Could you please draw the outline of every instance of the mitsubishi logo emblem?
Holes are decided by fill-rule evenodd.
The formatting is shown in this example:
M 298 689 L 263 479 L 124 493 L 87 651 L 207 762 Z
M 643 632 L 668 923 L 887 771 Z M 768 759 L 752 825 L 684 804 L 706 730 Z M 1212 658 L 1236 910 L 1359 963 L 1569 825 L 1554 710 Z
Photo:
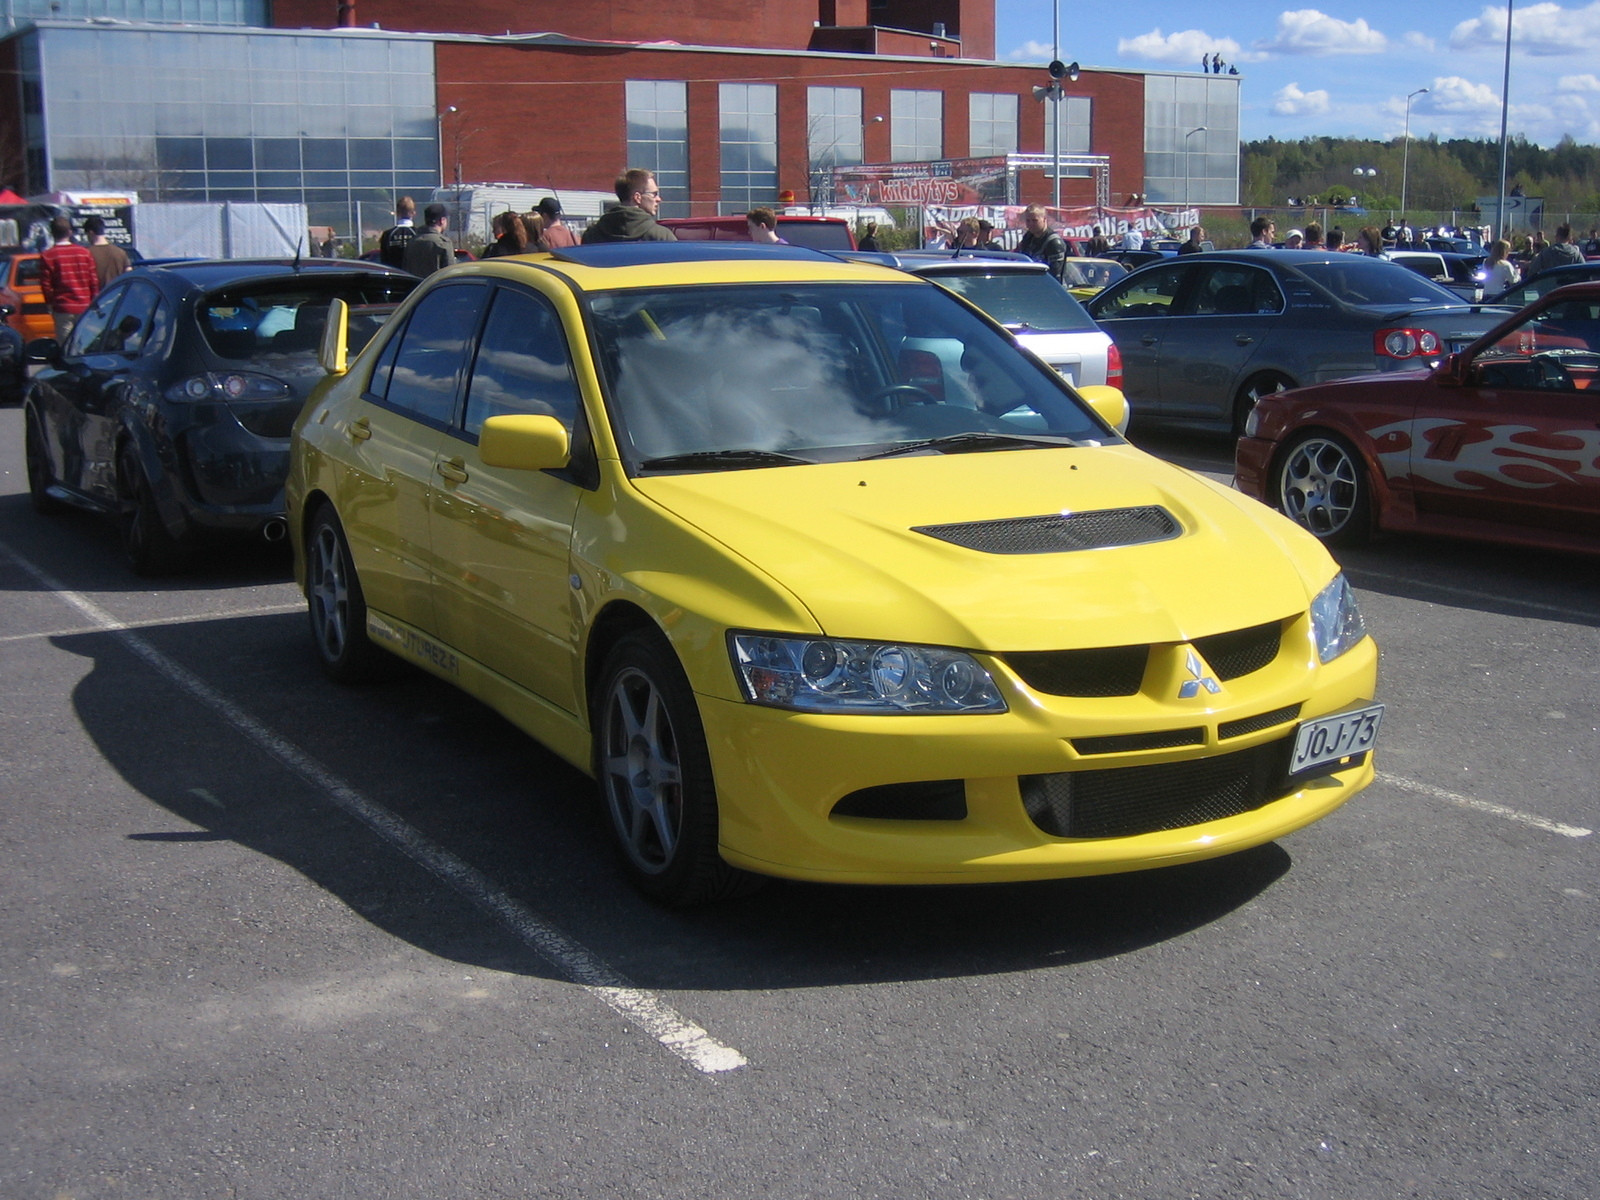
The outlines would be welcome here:
M 1179 693 L 1179 699 L 1190 699 L 1198 695 L 1202 689 L 1212 694 L 1218 694 L 1222 690 L 1217 680 L 1205 672 L 1203 662 L 1191 647 L 1187 652 L 1185 667 L 1192 677 L 1182 683 Z

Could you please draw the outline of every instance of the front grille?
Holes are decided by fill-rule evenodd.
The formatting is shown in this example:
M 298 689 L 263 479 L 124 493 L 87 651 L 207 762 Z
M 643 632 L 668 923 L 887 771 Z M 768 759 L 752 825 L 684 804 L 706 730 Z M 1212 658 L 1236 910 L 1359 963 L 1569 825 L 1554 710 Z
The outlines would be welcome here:
M 1079 838 L 1126 837 L 1196 825 L 1251 811 L 1287 793 L 1292 737 L 1231 753 L 1182 762 L 1020 777 L 1019 786 L 1028 815 L 1042 831 L 1056 837 Z
M 1070 739 L 1074 750 L 1081 755 L 1097 755 L 1166 749 L 1205 745 L 1205 730 L 1201 727 L 1192 727 L 1177 730 L 1077 738 Z
M 892 820 L 934 820 L 961 821 L 967 817 L 965 786 L 963 780 L 939 780 L 935 781 L 897 783 L 860 789 L 841 798 L 832 809 L 832 815 Z
M 1042 554 L 1135 545 L 1174 539 L 1183 532 L 1173 515 L 1157 505 L 1077 513 L 1061 513 L 988 521 L 915 527 L 914 531 L 970 549 L 1002 555 Z
M 1265 667 L 1277 657 L 1281 643 L 1282 627 L 1278 621 L 1196 639 L 1193 644 L 1221 681 L 1234 679 Z
M 1299 702 L 1253 717 L 1240 719 L 1220 724 L 1218 728 L 1218 736 L 1221 741 L 1261 731 L 1297 719 L 1302 707 Z
M 1028 686 L 1041 693 L 1057 696 L 1099 698 L 1135 695 L 1142 685 L 1149 653 L 1148 645 L 1060 651 L 1024 652 L 1004 655 L 1003 660 Z

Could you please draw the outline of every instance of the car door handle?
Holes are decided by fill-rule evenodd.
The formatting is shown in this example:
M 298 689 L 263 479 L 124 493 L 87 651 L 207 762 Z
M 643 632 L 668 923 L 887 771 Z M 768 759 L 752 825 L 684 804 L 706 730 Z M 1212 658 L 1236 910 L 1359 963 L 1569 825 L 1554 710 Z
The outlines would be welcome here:
M 1158 334 L 1147 334 L 1141 336 L 1141 345 L 1150 346 L 1157 344 L 1160 339 Z
M 349 434 L 353 442 L 361 442 L 371 438 L 372 432 L 369 422 L 366 418 L 361 418 L 351 424 L 349 428 Z
M 1249 345 L 1255 340 L 1253 336 L 1246 334 L 1236 334 L 1234 338 L 1236 345 L 1243 346 Z
M 439 474 L 452 483 L 462 483 L 470 479 L 462 458 L 458 457 L 452 459 L 439 462 L 436 467 Z

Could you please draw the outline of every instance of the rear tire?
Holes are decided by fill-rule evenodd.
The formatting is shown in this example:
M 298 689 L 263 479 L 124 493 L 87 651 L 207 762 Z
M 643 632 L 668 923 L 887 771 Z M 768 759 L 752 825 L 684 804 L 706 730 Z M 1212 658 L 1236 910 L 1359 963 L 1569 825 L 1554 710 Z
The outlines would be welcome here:
M 373 643 L 367 634 L 367 613 L 361 587 L 341 524 L 331 506 L 324 504 L 316 513 L 306 537 L 306 593 L 311 634 L 319 661 L 327 676 L 340 684 L 354 684 L 390 677 L 399 670 L 399 660 Z
M 173 573 L 185 559 L 184 547 L 171 535 L 161 517 L 152 488 L 135 454 L 125 446 L 118 454 L 118 478 L 122 496 L 120 518 L 122 541 L 125 558 L 133 572 L 142 577 L 157 577 Z
M 1332 545 L 1354 546 L 1365 542 L 1371 535 L 1371 489 L 1363 462 L 1348 442 L 1334 434 L 1305 433 L 1292 442 L 1279 461 L 1274 474 L 1274 497 L 1280 510 L 1321 540 Z
M 659 635 L 636 631 L 625 636 L 609 651 L 602 669 L 592 716 L 594 768 L 624 869 L 641 892 L 668 905 L 685 906 L 741 895 L 760 885 L 760 878 L 731 867 L 718 851 L 718 809 L 710 760 L 695 698 L 676 656 Z

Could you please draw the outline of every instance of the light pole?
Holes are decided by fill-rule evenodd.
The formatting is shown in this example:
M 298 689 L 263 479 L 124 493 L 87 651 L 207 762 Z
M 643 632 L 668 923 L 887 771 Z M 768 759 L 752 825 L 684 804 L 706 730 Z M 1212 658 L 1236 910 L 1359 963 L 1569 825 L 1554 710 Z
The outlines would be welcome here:
M 446 182 L 445 161 L 445 144 L 443 138 L 443 122 L 446 117 L 458 112 L 457 107 L 452 105 L 436 113 L 436 121 L 439 149 L 439 162 L 440 186 L 444 187 Z
M 1184 202 L 1186 210 L 1190 205 L 1190 147 L 1189 140 L 1194 134 L 1208 131 L 1206 126 L 1200 126 L 1189 131 L 1185 136 L 1185 183 Z
M 1507 0 L 1507 14 L 1506 41 L 1502 98 L 1502 116 L 1500 138 L 1500 164 L 1496 238 L 1508 238 L 1509 233 L 1506 217 L 1508 150 L 1507 130 L 1508 122 L 1512 35 L 1513 29 L 1513 0 Z
M 1409 150 L 1409 114 L 1412 100 L 1415 96 L 1428 93 L 1429 89 L 1425 87 L 1409 93 L 1406 98 L 1405 121 L 1403 139 L 1403 154 L 1401 207 L 1401 217 L 1405 216 L 1407 211 L 1408 154 Z
M 1353 168 L 1352 173 L 1356 178 L 1369 178 L 1376 177 L 1378 173 L 1377 169 L 1372 167 L 1364 167 L 1358 165 Z M 1359 204 L 1360 200 L 1359 194 L 1353 191 L 1351 198 L 1352 204 Z

